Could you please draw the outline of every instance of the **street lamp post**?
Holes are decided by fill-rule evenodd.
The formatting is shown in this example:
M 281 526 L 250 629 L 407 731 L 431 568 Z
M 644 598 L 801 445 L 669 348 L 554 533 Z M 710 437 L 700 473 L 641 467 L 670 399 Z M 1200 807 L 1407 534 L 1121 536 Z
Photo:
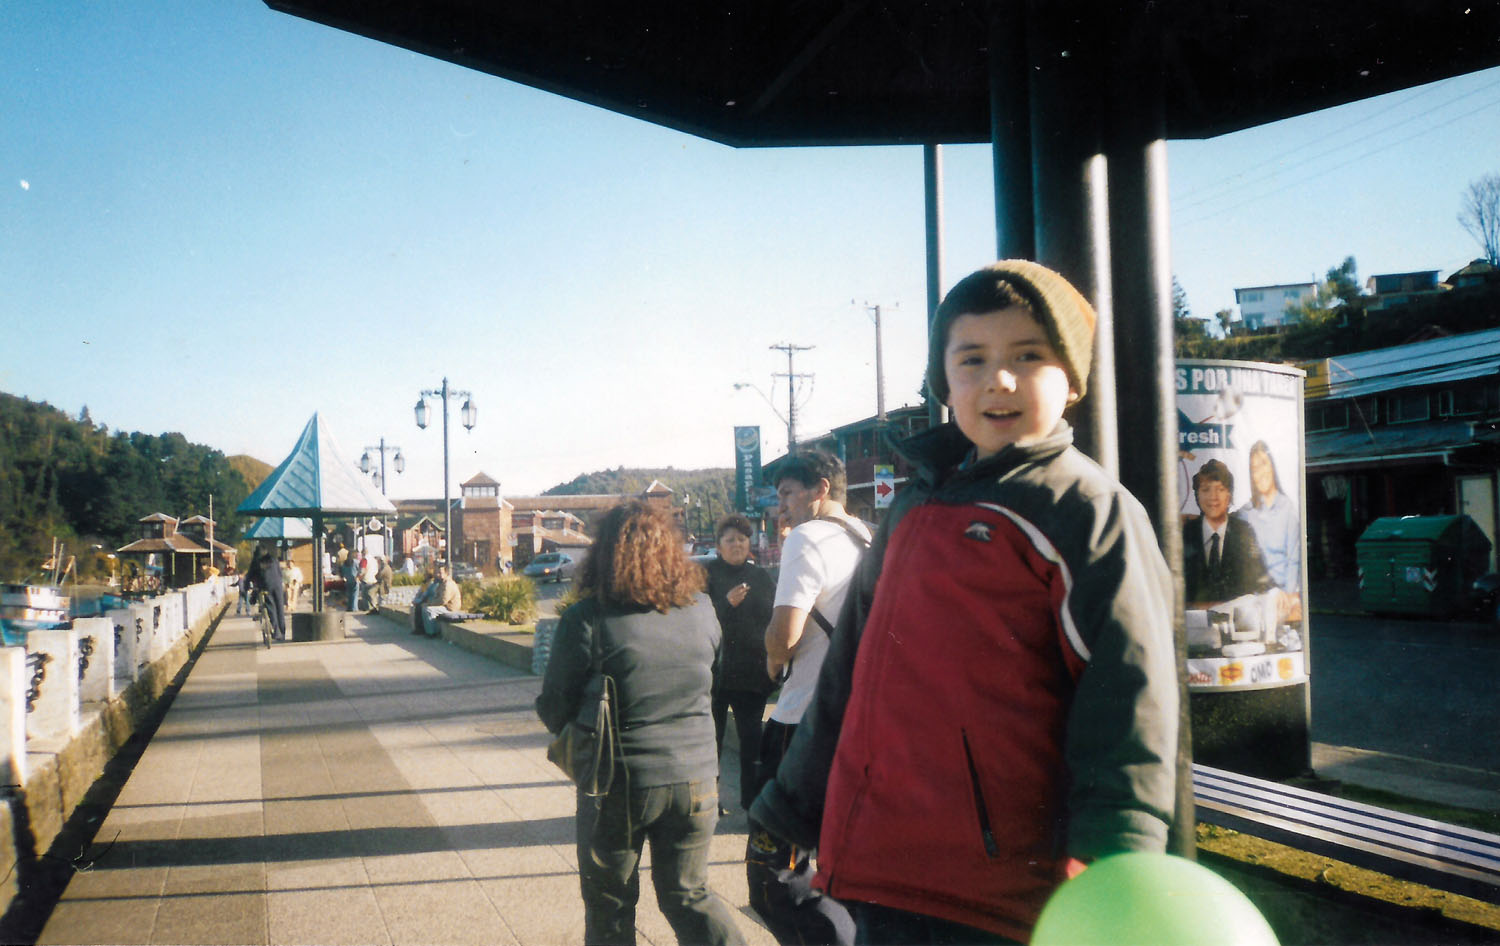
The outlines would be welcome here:
M 367 475 L 372 473 L 371 451 L 378 451 L 380 459 L 378 477 L 382 494 L 386 495 L 386 452 L 394 452 L 393 464 L 398 475 L 404 472 L 405 460 L 401 452 L 402 447 L 394 446 L 387 446 L 383 436 L 377 446 L 366 446 L 360 461 L 360 470 Z
M 378 474 L 377 474 L 383 497 L 387 493 L 386 462 L 385 458 L 388 450 L 394 451 L 393 464 L 398 475 L 404 473 L 405 461 L 399 446 L 388 447 L 382 436 L 377 446 L 366 446 L 360 461 L 360 470 L 367 475 L 372 473 L 371 450 L 377 451 L 380 457 Z M 383 533 L 384 553 L 387 561 L 392 561 L 392 538 L 383 513 L 381 519 Z
M 448 379 L 444 376 L 441 388 L 434 390 L 423 390 L 414 409 L 416 422 L 419 428 L 426 429 L 429 410 L 426 401 L 427 397 L 441 397 L 443 411 L 443 436 L 444 506 L 445 526 L 443 563 L 451 569 L 452 531 L 449 461 L 448 402 L 450 397 L 463 397 L 465 401 L 461 409 L 461 418 L 466 429 L 472 430 L 476 422 L 477 412 L 470 392 L 450 389 Z

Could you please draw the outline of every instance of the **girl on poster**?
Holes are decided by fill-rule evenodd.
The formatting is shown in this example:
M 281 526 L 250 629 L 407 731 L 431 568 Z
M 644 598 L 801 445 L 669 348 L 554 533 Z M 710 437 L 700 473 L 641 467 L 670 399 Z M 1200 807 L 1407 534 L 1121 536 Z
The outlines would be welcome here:
M 1235 514 L 1252 526 L 1262 552 L 1266 570 L 1280 593 L 1279 609 L 1281 620 L 1300 621 L 1302 607 L 1300 594 L 1302 539 L 1296 504 L 1287 496 L 1281 485 L 1269 447 L 1264 440 L 1258 440 L 1249 451 L 1251 498 Z

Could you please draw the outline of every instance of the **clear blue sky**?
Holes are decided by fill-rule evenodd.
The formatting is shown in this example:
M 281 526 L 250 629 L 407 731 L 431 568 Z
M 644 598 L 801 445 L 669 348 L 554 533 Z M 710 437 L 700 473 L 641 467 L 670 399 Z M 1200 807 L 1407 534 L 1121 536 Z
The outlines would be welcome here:
M 785 448 L 785 427 L 760 396 L 733 383 L 754 382 L 786 413 L 785 360 L 770 344 L 812 345 L 795 368 L 815 376 L 799 398 L 799 431 L 815 433 L 874 413 L 874 334 L 866 303 L 884 307 L 887 406 L 917 402 L 924 355 L 925 275 L 920 148 L 734 150 L 271 11 L 258 1 L 0 3 L 0 390 L 91 415 L 114 430 L 176 431 L 225 451 L 279 463 L 312 413 L 320 412 L 352 460 L 383 437 L 407 456 L 406 474 L 390 478 L 393 497 L 441 495 L 441 431 L 416 429 L 411 410 L 421 390 L 449 382 L 474 394 L 480 424 L 468 433 L 453 418 L 453 484 L 484 469 L 511 495 L 534 493 L 586 471 L 619 466 L 732 466 L 732 426 L 761 424 L 767 459 Z M 1480 252 L 1455 220 L 1467 182 L 1500 169 L 1500 69 L 1208 141 L 1171 143 L 1174 267 L 1198 316 L 1233 305 L 1233 287 L 1308 280 L 1353 254 L 1361 273 L 1457 268 Z M 945 287 L 994 255 L 991 184 L 986 147 L 945 148 Z

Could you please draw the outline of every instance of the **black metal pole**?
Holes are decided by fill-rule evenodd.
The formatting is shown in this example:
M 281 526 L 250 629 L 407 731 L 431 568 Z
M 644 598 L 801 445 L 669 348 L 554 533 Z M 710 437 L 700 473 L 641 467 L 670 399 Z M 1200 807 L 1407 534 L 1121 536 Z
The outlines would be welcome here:
M 444 481 L 443 487 L 445 524 L 443 564 L 451 570 L 452 564 L 452 524 L 450 490 L 449 455 L 449 434 L 448 427 L 449 415 L 448 404 L 449 390 L 448 379 L 444 377 L 441 390 L 441 396 L 443 411 L 443 459 Z
M 924 165 L 924 184 L 926 235 L 927 314 L 929 330 L 933 323 L 941 300 L 942 288 L 942 165 L 941 146 L 926 143 L 923 147 Z M 942 403 L 934 399 L 924 385 L 924 397 L 926 401 L 929 426 L 936 427 L 945 421 L 945 409 Z
M 313 595 L 313 612 L 322 612 L 324 608 L 324 553 L 325 545 L 324 538 L 323 519 L 321 515 L 315 513 L 312 517 L 312 524 L 314 541 L 313 554 L 313 570 L 314 574 Z

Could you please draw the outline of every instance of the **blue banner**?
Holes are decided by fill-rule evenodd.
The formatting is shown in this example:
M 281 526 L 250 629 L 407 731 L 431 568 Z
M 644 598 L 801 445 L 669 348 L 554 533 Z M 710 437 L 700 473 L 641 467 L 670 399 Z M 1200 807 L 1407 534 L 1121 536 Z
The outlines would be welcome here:
M 756 426 L 738 426 L 734 428 L 735 444 L 735 456 L 736 508 L 743 513 L 755 515 L 754 499 L 761 474 L 760 443 L 760 428 Z

